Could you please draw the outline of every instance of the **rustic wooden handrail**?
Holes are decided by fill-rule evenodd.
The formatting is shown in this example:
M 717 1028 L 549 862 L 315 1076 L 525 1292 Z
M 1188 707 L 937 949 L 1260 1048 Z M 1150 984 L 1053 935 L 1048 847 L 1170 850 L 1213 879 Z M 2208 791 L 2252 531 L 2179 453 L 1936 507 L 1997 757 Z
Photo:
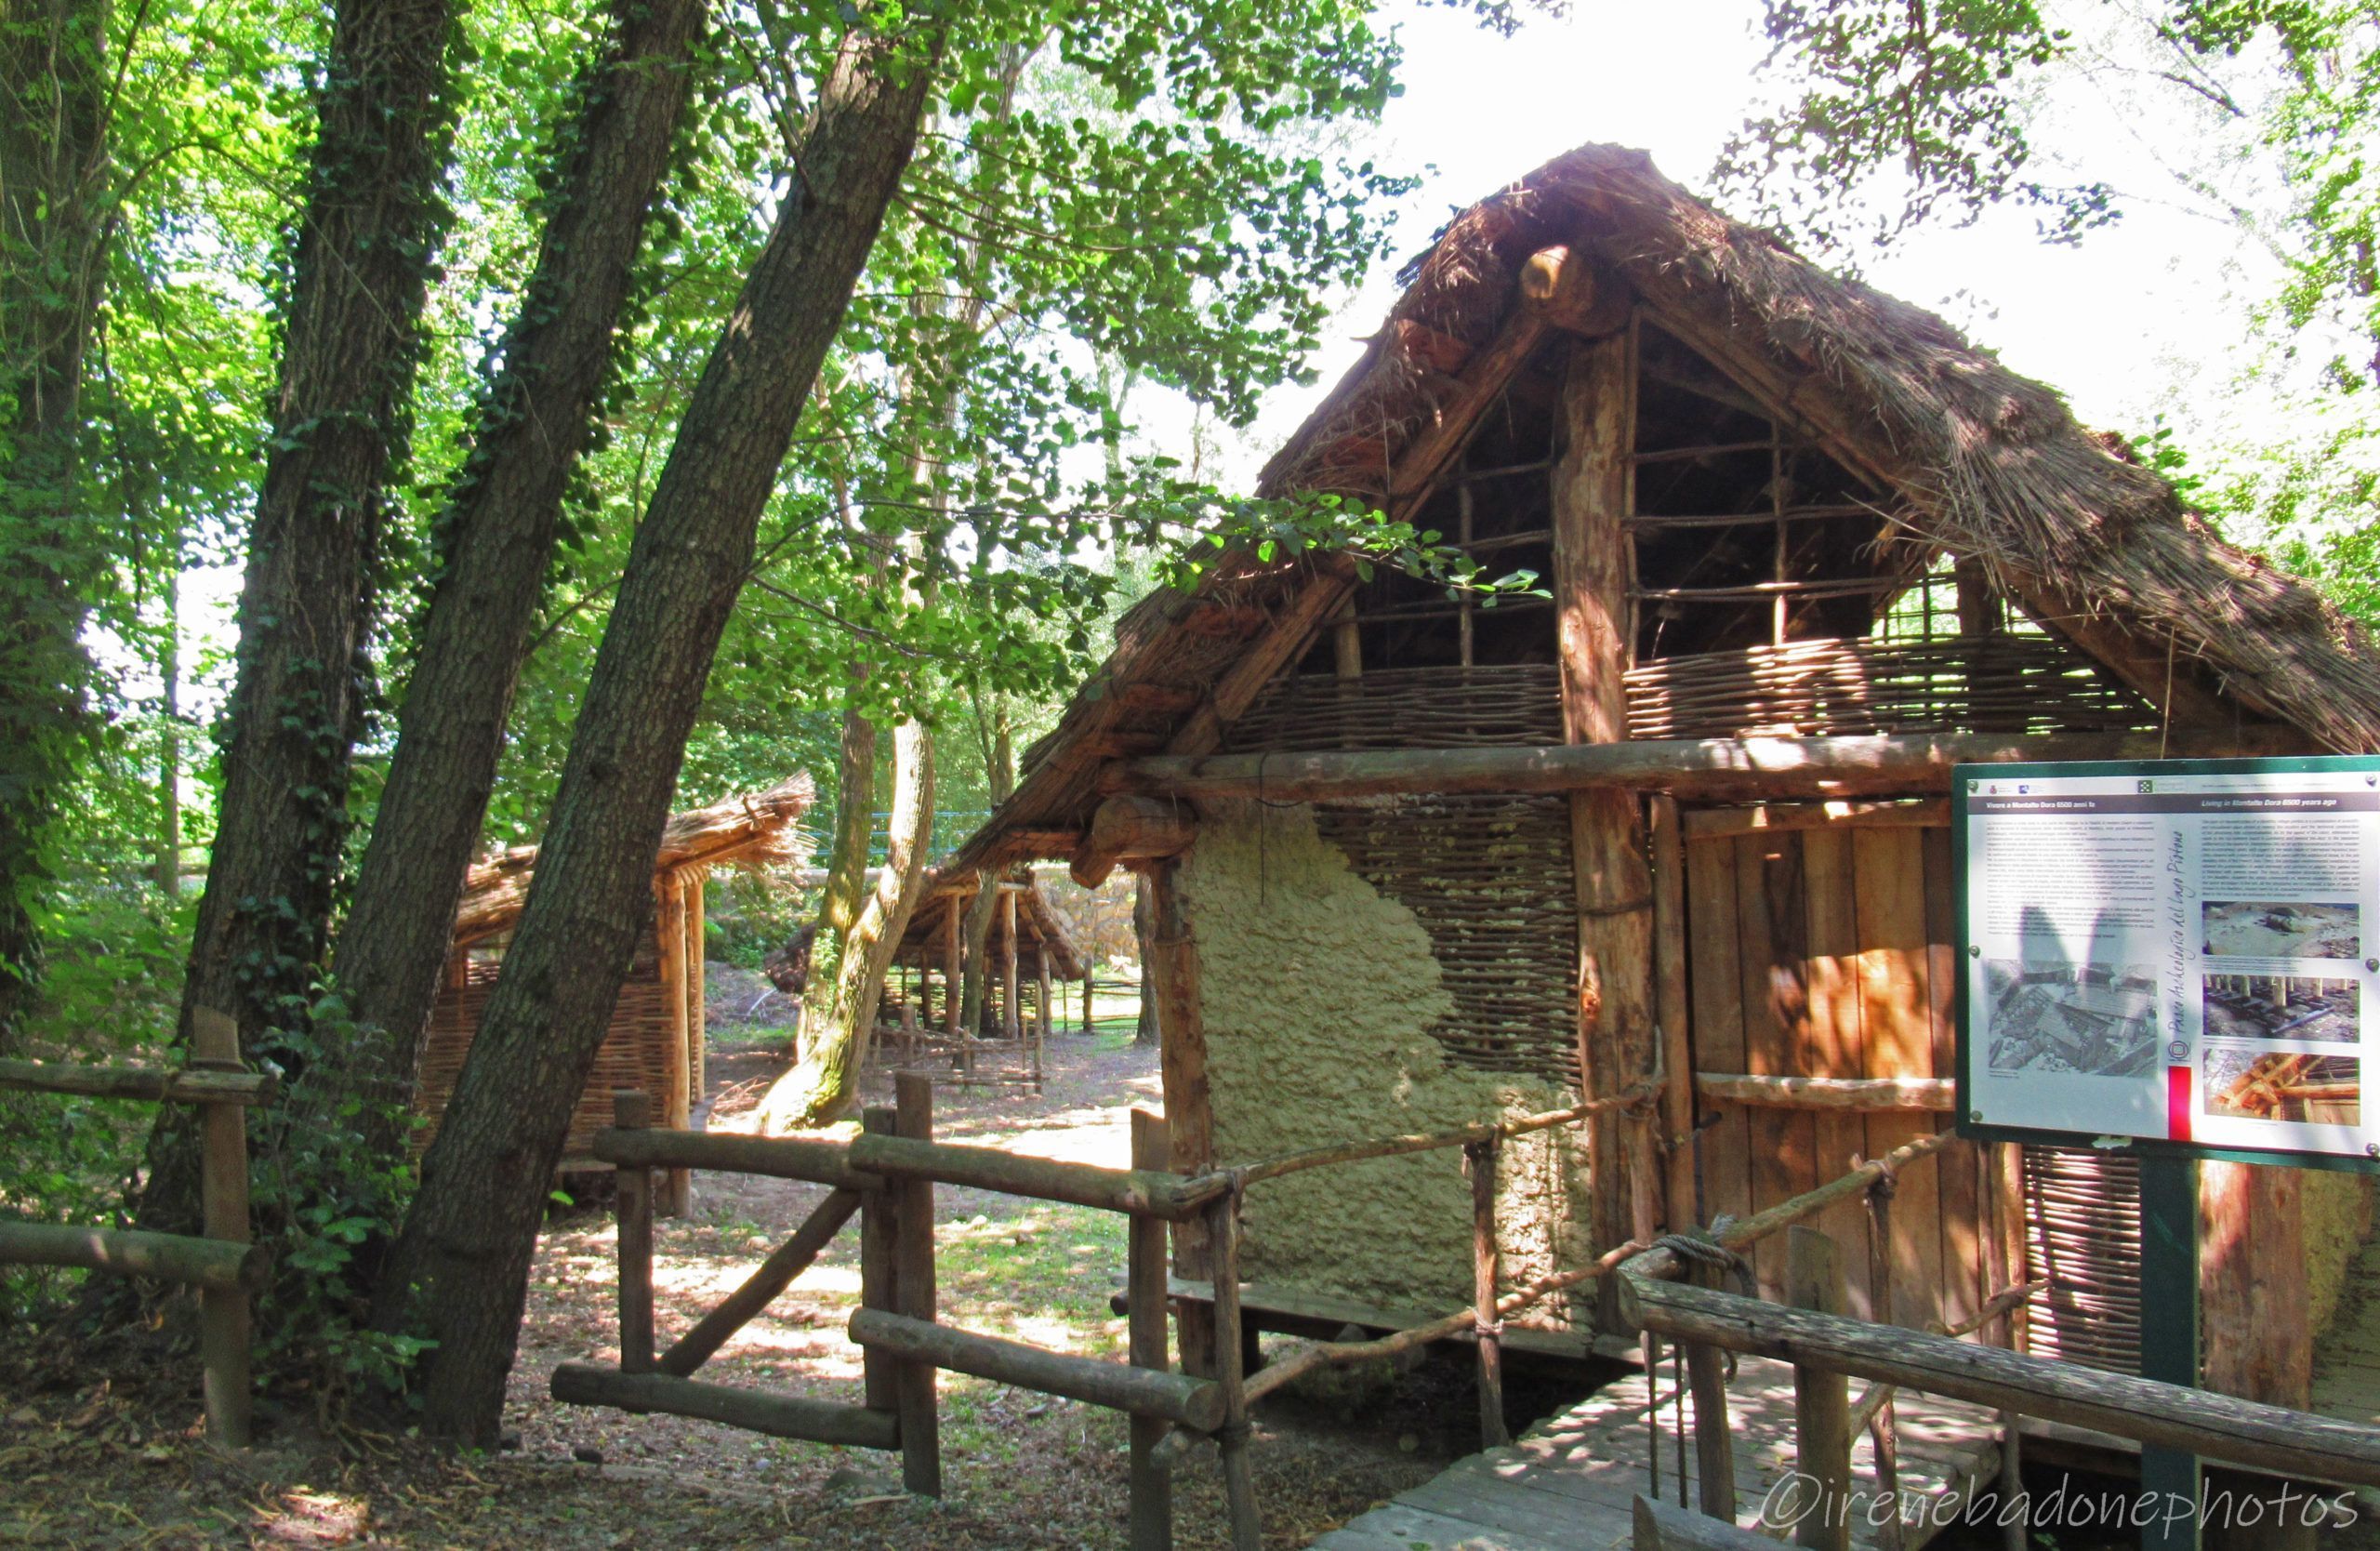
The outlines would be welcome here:
M 1663 1334 L 2097 1430 L 2245 1466 L 2347 1484 L 2380 1486 L 2380 1429 L 2175 1385 L 2076 1366 L 1962 1340 L 1802 1309 L 1671 1281 L 1647 1270 L 1650 1253 L 1622 1266 L 1615 1279 L 1621 1317 L 1634 1326 Z
M 253 1107 L 269 1103 L 277 1094 L 277 1080 L 272 1074 L 195 1067 L 176 1069 L 118 1065 L 86 1065 L 0 1058 L 0 1090 L 36 1092 L 152 1102 L 195 1104 L 224 1103 Z
M 250 1299 L 271 1274 L 268 1252 L 252 1243 L 245 1107 L 269 1101 L 277 1091 L 274 1078 L 242 1067 L 237 1027 L 231 1016 L 204 1007 L 192 1012 L 190 1063 L 180 1070 L 139 1067 L 0 1060 L 0 1089 L 194 1105 L 200 1108 L 200 1235 L 187 1235 L 0 1220 L 0 1264 L 48 1265 L 178 1281 L 199 1290 L 200 1342 L 207 1435 L 217 1443 L 242 1449 L 250 1442 L 253 1403 Z
M 1713 1236 L 1719 1246 L 1736 1252 L 1871 1188 L 1878 1182 L 1911 1163 L 1934 1155 L 1955 1139 L 1954 1132 L 1943 1131 L 1914 1140 L 1878 1159 L 1866 1160 L 1832 1181 L 1752 1215 L 1730 1222 Z M 1657 1247 L 1623 1267 L 1638 1277 L 1669 1279 L 1680 1276 L 1684 1265 L 1673 1251 Z
M 1857 1079 L 1699 1072 L 1694 1075 L 1694 1089 L 1704 1098 L 1757 1107 L 1870 1112 L 1902 1110 L 1949 1111 L 1955 1107 L 1955 1084 L 1951 1080 L 1933 1078 L 1888 1078 Z

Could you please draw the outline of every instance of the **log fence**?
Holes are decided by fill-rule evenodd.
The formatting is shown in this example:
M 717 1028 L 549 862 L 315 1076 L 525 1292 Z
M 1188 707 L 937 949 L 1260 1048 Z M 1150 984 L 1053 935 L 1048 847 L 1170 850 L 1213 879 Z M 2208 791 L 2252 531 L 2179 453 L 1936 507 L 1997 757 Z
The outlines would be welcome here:
M 208 1438 L 228 1448 L 245 1448 L 252 1437 L 251 1300 L 271 1274 L 268 1252 L 252 1242 L 245 1109 L 271 1100 L 277 1085 L 271 1074 L 248 1072 L 240 1062 L 236 1026 L 228 1015 L 202 1008 L 193 1014 L 191 1057 L 181 1069 L 0 1060 L 0 1090 L 196 1105 L 201 1110 L 202 1235 L 182 1235 L 86 1226 L 0 1221 L 0 1264 L 59 1266 L 176 1282 L 199 1290 L 205 1412 Z
M 1172 1545 L 1171 1473 L 1210 1439 L 1217 1445 L 1234 1551 L 1257 1551 L 1263 1532 L 1249 1452 L 1250 1411 L 1266 1396 L 1318 1368 L 1389 1357 L 1442 1340 L 1468 1339 L 1476 1350 L 1483 1447 L 1509 1441 L 1502 1412 L 1502 1321 L 1560 1292 L 1592 1288 L 1601 1327 L 1676 1343 L 1685 1371 L 1676 1394 L 1654 1395 L 1644 1409 L 1658 1428 L 1659 1406 L 1691 1394 L 1699 1513 L 1640 1499 L 1639 1545 L 1741 1546 L 1726 1370 L 1731 1352 L 1779 1359 L 1795 1367 L 1797 1465 L 1847 1505 L 1853 1440 L 1873 1435 L 1880 1491 L 1897 1501 L 1895 1393 L 1902 1388 L 1979 1403 L 2002 1415 L 2002 1481 L 2014 1481 L 2016 1418 L 2030 1414 L 2247 1467 L 2380 1487 L 2380 1430 L 2040 1358 L 1967 1339 L 2015 1317 L 2045 1283 L 2003 1287 L 1960 1323 L 1920 1332 L 1849 1317 L 1834 1240 L 1803 1225 L 1835 1207 L 1862 1199 L 1878 1218 L 1873 1245 L 1888 1244 L 1890 1199 L 1902 1172 L 1937 1157 L 1953 1133 L 1925 1134 L 1792 1199 L 1703 1232 L 1622 1243 L 1584 1265 L 1551 1272 L 1499 1294 L 1496 1167 L 1504 1140 L 1623 1109 L 1647 1114 L 1664 1092 L 1660 1077 L 1564 1110 L 1434 1133 L 1341 1143 L 1195 1175 L 1169 1173 L 1166 1121 L 1136 1110 L 1130 1169 L 1064 1162 L 932 1140 L 931 1080 L 904 1072 L 895 1107 L 867 1110 L 860 1134 L 844 1142 L 714 1136 L 650 1129 L 642 1095 L 618 1094 L 617 1125 L 597 1135 L 596 1154 L 621 1167 L 621 1363 L 563 1363 L 551 1381 L 557 1399 L 697 1416 L 773 1434 L 900 1452 L 909 1491 L 940 1493 L 935 1375 L 957 1371 L 1119 1411 L 1130 1418 L 1130 1545 L 1140 1551 Z M 1470 1307 L 1372 1340 L 1318 1343 L 1250 1374 L 1243 1346 L 1238 1254 L 1242 1201 L 1249 1185 L 1317 1167 L 1459 1147 L 1472 1186 L 1474 1295 Z M 938 1183 L 1081 1205 L 1127 1216 L 1127 1361 L 1090 1359 L 953 1327 L 935 1316 L 932 1189 Z M 831 1192 L 788 1240 L 664 1354 L 653 1356 L 649 1171 L 690 1167 L 737 1170 L 826 1184 Z M 859 1404 L 754 1393 L 694 1380 L 693 1372 L 808 1266 L 853 1216 L 861 1222 L 861 1300 L 847 1331 L 863 1354 L 865 1398 Z M 1212 1269 L 1212 1372 L 1177 1373 L 1169 1359 L 1167 1235 L 1172 1226 L 1203 1229 Z M 1726 1291 L 1726 1270 L 1754 1243 L 1786 1234 L 1787 1304 Z M 1849 1510 L 1810 1513 L 1794 1531 L 1804 1546 L 1844 1547 Z M 1871 1286 L 1889 1288 L 1890 1267 L 1869 1266 Z
M 1236 1265 L 1240 1187 L 1228 1174 L 1185 1177 L 1162 1169 L 1169 1150 L 1163 1120 L 1142 1111 L 1133 1116 L 1134 1168 L 1103 1168 L 938 1142 L 932 1137 L 932 1079 L 896 1073 L 896 1105 L 866 1110 L 860 1133 L 847 1141 L 721 1136 L 654 1128 L 650 1096 L 627 1090 L 615 1094 L 615 1125 L 596 1134 L 593 1152 L 619 1172 L 619 1362 L 564 1361 L 551 1374 L 550 1393 L 563 1402 L 692 1416 L 777 1436 L 899 1452 L 906 1490 L 924 1496 L 942 1493 L 936 1386 L 941 1371 L 964 1372 L 1125 1412 L 1130 1419 L 1130 1524 L 1132 1551 L 1164 1551 L 1172 1544 L 1171 1456 L 1159 1455 L 1169 1437 L 1218 1439 L 1234 1551 L 1259 1551 L 1263 1531 L 1248 1455 L 1247 1405 L 1237 1337 L 1219 1345 L 1212 1378 L 1176 1372 L 1168 1356 L 1167 1236 L 1170 1224 L 1202 1224 L 1223 1268 Z M 1089 1358 L 959 1328 L 937 1318 L 933 1190 L 943 1184 L 1117 1212 L 1129 1220 L 1127 1361 Z M 653 1171 L 696 1168 L 808 1180 L 830 1191 L 788 1239 L 675 1342 L 655 1357 L 652 1266 Z M 855 1215 L 860 1223 L 861 1296 L 846 1332 L 862 1352 L 862 1394 L 853 1401 L 752 1391 L 693 1377 L 704 1362 L 810 1266 Z M 1236 1273 L 1218 1298 L 1218 1328 L 1236 1332 L 1240 1320 Z

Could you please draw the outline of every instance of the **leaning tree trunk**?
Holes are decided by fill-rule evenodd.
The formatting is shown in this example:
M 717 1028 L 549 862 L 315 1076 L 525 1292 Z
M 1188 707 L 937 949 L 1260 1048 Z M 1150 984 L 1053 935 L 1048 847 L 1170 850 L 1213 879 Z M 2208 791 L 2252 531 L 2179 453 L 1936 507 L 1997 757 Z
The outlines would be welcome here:
M 932 736 L 922 722 L 911 719 L 895 728 L 893 793 L 887 862 L 850 933 L 831 977 L 813 977 L 813 989 L 827 980 L 833 996 L 828 1019 L 813 1030 L 807 1024 L 799 1063 L 774 1083 L 760 1107 L 760 1128 L 767 1135 L 826 1124 L 847 1110 L 856 1094 L 858 1074 L 872 1042 L 882 983 L 921 890 L 934 808 Z
M 575 729 L 525 906 L 500 976 L 423 1168 L 421 1184 L 375 1304 L 377 1324 L 430 1339 L 420 1375 L 421 1424 L 433 1435 L 481 1444 L 494 1442 L 549 1183 L 651 908 L 652 864 L 721 630 L 751 563 L 756 525 L 773 492 L 800 413 L 912 152 L 940 44 L 939 25 L 906 37 L 853 30 L 822 87 L 775 229 L 756 261 L 694 389 L 629 556 Z
M 829 1027 L 836 1001 L 834 987 L 848 936 L 858 921 L 866 900 L 879 738 L 876 724 L 852 707 L 865 670 L 855 666 L 846 699 L 840 752 L 838 819 L 811 947 L 810 968 L 798 1011 L 793 1055 L 803 1057 L 817 1031 Z
M 35 911 L 49 878 L 43 861 L 46 832 L 73 773 L 85 731 L 83 696 L 89 664 L 80 639 L 95 580 L 105 563 L 104 531 L 80 498 L 83 362 L 97 310 L 108 230 L 103 197 L 109 179 L 105 54 L 107 7 L 102 0 L 7 0 L 0 4 L 0 404 L 7 405 L 7 445 L 0 451 L 0 1054 L 8 1053 L 38 977 L 41 955 Z
M 218 1009 L 238 1022 L 243 1054 L 300 1067 L 299 1045 L 322 959 L 345 833 L 350 749 L 363 720 L 369 670 L 364 656 L 390 492 L 408 453 L 411 391 L 426 338 L 422 317 L 432 258 L 448 216 L 441 188 L 451 130 L 450 50 L 456 30 L 450 0 L 344 1 L 336 11 L 317 102 L 320 125 L 292 255 L 272 433 L 249 539 L 218 816 L 181 1006 L 179 1037 L 186 1041 L 195 1009 Z M 185 1230 L 197 1222 L 197 1122 L 190 1107 L 165 1107 L 152 1133 L 140 1226 Z
M 552 557 L 566 487 L 592 433 L 617 353 L 615 340 L 634 289 L 636 259 L 690 93 L 691 56 L 703 33 L 707 0 L 614 0 L 610 44 L 576 84 L 576 109 L 557 129 L 555 171 L 538 258 L 499 355 L 503 367 L 483 394 L 469 454 L 436 523 L 443 568 L 422 623 L 391 763 L 337 951 L 336 969 L 358 1033 L 307 1086 L 306 1114 L 325 1117 L 352 1094 L 365 1098 L 357 1120 L 368 1156 L 392 1156 L 403 1143 L 409 1094 L 449 944 L 460 891 L 481 831 L 501 750 L 505 724 Z

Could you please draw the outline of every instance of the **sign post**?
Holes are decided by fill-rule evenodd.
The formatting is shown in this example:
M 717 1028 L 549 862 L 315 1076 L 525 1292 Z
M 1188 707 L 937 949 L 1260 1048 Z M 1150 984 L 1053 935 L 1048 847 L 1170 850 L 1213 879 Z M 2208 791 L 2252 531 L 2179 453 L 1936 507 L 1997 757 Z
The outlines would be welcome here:
M 1958 1131 L 1972 1139 L 2115 1150 L 2138 1160 L 2141 1200 L 2141 1372 L 2181 1385 L 2199 1383 L 2198 1160 L 2208 1158 L 2281 1166 L 2380 1171 L 2380 1106 L 2363 1100 L 2380 1072 L 2380 758 L 2307 758 L 1958 766 L 1954 773 L 1954 878 L 1960 936 L 1957 1029 Z M 2199 1501 L 2199 1461 L 2185 1452 L 2144 1449 L 2141 1489 L 2158 1494 L 2142 1542 L 2161 1551 L 2199 1546 L 2198 1513 L 2169 1511 Z
M 2200 1380 L 2200 1334 L 2198 1288 L 2199 1168 L 2194 1158 L 2152 1155 L 2140 1159 L 2141 1222 L 2141 1376 L 2196 1388 Z M 2139 1486 L 2152 1505 L 2141 1536 L 2145 1551 L 2199 1551 L 2200 1466 L 2196 1455 L 2168 1448 L 2143 1445 Z M 2188 1513 L 2168 1512 L 2180 1503 L 2189 1505 Z

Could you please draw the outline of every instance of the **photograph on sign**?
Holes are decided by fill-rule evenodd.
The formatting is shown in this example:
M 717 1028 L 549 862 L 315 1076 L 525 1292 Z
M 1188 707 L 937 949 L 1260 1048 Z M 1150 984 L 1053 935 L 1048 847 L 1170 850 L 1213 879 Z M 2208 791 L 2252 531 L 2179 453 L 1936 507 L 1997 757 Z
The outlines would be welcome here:
M 2366 1123 L 2367 1005 L 2380 988 L 2380 945 L 2369 945 L 2364 922 L 2380 904 L 2380 760 L 2312 759 L 1963 767 L 1956 772 L 1956 837 L 1962 871 L 1961 1120 L 1967 1128 L 2097 1143 L 2135 1139 L 2283 1157 L 2380 1159 L 2380 1118 Z

